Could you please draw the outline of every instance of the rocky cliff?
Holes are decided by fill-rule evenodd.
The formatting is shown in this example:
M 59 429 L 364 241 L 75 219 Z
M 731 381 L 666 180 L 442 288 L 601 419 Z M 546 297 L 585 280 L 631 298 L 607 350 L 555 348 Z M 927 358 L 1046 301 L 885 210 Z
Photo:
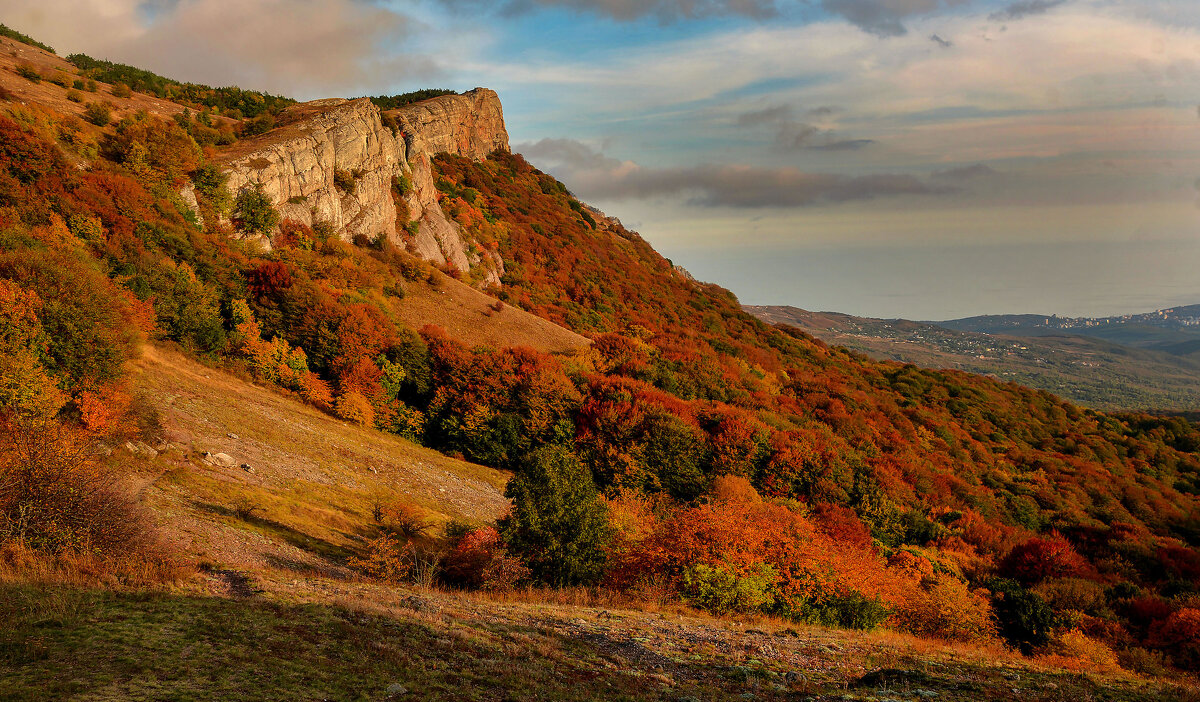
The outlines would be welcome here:
M 497 150 L 509 150 L 500 101 L 494 90 L 477 89 L 464 94 L 439 97 L 389 112 L 387 122 L 396 128 L 386 127 L 377 107 L 366 98 L 319 100 L 291 107 L 280 116 L 281 127 L 253 139 L 238 143 L 224 154 L 222 159 L 233 193 L 260 183 L 283 217 L 309 224 L 329 222 L 349 241 L 360 234 L 372 239 L 382 235 L 435 263 L 449 265 L 466 273 L 477 268 L 484 283 L 498 283 L 504 266 L 497 256 L 480 256 L 440 208 L 429 162 L 438 153 L 447 152 L 478 160 Z M 406 181 L 412 185 L 402 195 L 408 211 L 408 221 L 398 221 L 392 185 Z

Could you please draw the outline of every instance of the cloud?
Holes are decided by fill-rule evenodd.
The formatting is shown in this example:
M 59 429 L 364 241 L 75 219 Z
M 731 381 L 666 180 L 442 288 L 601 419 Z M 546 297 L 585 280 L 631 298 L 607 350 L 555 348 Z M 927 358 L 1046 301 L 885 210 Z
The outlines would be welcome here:
M 606 16 L 619 21 L 630 21 L 652 16 L 665 23 L 682 20 L 726 16 L 741 16 L 759 19 L 775 16 L 779 9 L 775 0 L 510 0 L 498 3 L 491 0 L 440 0 L 444 4 L 456 9 L 498 9 L 501 14 L 512 15 L 547 8 L 563 8 Z
M 775 131 L 775 147 L 787 151 L 794 151 L 802 149 L 810 149 L 830 151 L 847 150 L 856 150 L 875 142 L 869 139 L 838 139 L 833 131 L 796 119 L 793 107 L 786 105 L 773 105 L 762 109 L 743 113 L 737 116 L 736 125 L 746 127 L 767 126 Z M 832 107 L 819 107 L 805 113 L 806 117 L 829 117 L 837 111 Z
M 906 35 L 907 31 L 904 21 L 909 18 L 931 14 L 945 8 L 963 4 L 970 0 L 822 0 L 821 7 L 834 14 L 839 15 L 866 32 L 882 37 L 893 37 Z
M 952 48 L 954 45 L 952 41 L 943 38 L 937 34 L 933 34 L 928 38 L 943 48 Z
M 407 16 L 373 3 L 350 0 L 115 0 L 41 0 L 36 4 L 19 0 L 0 0 L 0 13 L 10 22 L 58 47 L 63 53 L 79 52 L 139 66 L 173 78 L 218 85 L 236 84 L 246 87 L 311 97 L 383 88 L 407 76 L 424 77 L 437 73 L 436 63 L 426 57 L 402 55 L 393 48 L 414 32 L 414 22 Z
M 580 195 L 593 200 L 640 200 L 662 197 L 683 197 L 689 204 L 710 207 L 754 208 L 787 208 L 906 195 L 926 195 L 950 192 L 950 188 L 930 184 L 908 174 L 877 174 L 858 176 L 806 172 L 793 168 L 765 168 L 734 164 L 714 164 L 669 168 L 646 168 L 632 161 L 613 159 L 580 142 L 567 139 L 547 139 L 537 142 L 517 145 L 515 149 L 568 183 Z
M 844 140 L 834 141 L 810 147 L 815 150 L 826 151 L 849 151 L 862 149 L 877 142 L 872 139 L 853 139 L 851 140 Z
M 976 164 L 969 166 L 959 167 L 933 172 L 930 177 L 933 180 L 948 182 L 960 182 L 998 175 L 998 171 L 984 164 Z
M 1024 0 L 1012 4 L 1001 10 L 989 15 L 988 20 L 999 22 L 1020 20 L 1028 16 L 1042 14 L 1064 3 L 1067 0 Z
M 775 17 L 784 10 L 808 6 L 812 0 L 508 0 L 498 3 L 491 0 L 440 0 L 442 4 L 455 9 L 475 11 L 493 9 L 504 15 L 514 15 L 549 8 L 562 8 L 604 16 L 619 21 L 634 21 L 649 17 L 664 23 L 715 17 L 737 16 L 760 20 Z M 881 37 L 900 36 L 908 32 L 903 23 L 906 18 L 931 14 L 944 8 L 966 3 L 971 0 L 820 0 L 821 8 L 834 15 L 839 16 L 867 32 Z

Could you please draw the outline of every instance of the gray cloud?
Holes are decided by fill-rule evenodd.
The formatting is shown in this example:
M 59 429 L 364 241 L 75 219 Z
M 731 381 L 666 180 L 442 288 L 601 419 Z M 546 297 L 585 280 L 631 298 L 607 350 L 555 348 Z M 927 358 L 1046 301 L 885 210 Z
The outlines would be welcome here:
M 833 131 L 825 130 L 796 118 L 794 109 L 787 105 L 773 105 L 763 109 L 744 113 L 738 116 L 736 124 L 745 127 L 768 127 L 775 132 L 775 146 L 786 151 L 795 151 L 803 149 L 830 150 L 855 150 L 875 142 L 868 139 L 858 139 L 850 140 L 838 139 Z M 819 107 L 804 113 L 809 116 L 820 117 L 833 114 L 836 110 L 830 107 Z
M 474 11 L 494 9 L 505 15 L 518 14 L 544 8 L 564 8 L 606 16 L 619 21 L 630 21 L 652 16 L 665 23 L 706 17 L 737 16 L 762 19 L 776 16 L 781 10 L 819 3 L 824 10 L 845 19 L 868 32 L 883 37 L 904 35 L 907 31 L 902 21 L 910 17 L 929 14 L 946 7 L 962 4 L 972 0 L 506 0 L 499 2 L 488 0 L 440 0 L 443 4 L 454 8 Z
M 403 78 L 426 78 L 438 73 L 435 63 L 427 57 L 401 55 L 393 49 L 416 29 L 411 19 L 378 4 L 353 0 L 109 0 L 103 3 L 86 0 L 40 0 L 37 4 L 18 0 L 0 0 L 0 15 L 66 53 L 81 52 L 146 68 L 174 78 L 217 85 L 237 84 L 245 87 L 312 97 L 356 91 L 381 90 Z
M 941 37 L 937 34 L 930 35 L 930 40 L 937 44 L 943 48 L 952 48 L 954 44 L 952 41 L 945 39 Z
M 517 145 L 515 149 L 556 175 L 583 197 L 600 200 L 644 199 L 668 196 L 685 197 L 690 204 L 712 207 L 761 208 L 796 207 L 906 195 L 926 195 L 949 192 L 949 188 L 928 183 L 908 174 L 883 174 L 856 176 L 804 172 L 794 168 L 763 168 L 740 165 L 706 165 L 672 168 L 645 168 L 633 162 L 612 159 L 579 142 L 566 139 L 547 139 L 537 142 Z
M 809 147 L 815 150 L 826 151 L 850 151 L 862 149 L 872 144 L 877 143 L 873 139 L 853 139 L 851 140 L 843 140 L 835 141 Z
M 984 164 L 975 164 L 970 166 L 958 167 L 945 170 L 937 171 L 931 174 L 930 179 L 945 182 L 960 182 L 998 175 L 998 171 Z
M 1016 21 L 1028 16 L 1042 14 L 1064 3 L 1067 0 L 1024 0 L 1012 4 L 1005 8 L 989 15 L 989 21 Z
M 790 0 L 783 0 L 778 3 L 774 0 L 506 0 L 500 3 L 489 0 L 441 0 L 442 4 L 461 9 L 498 9 L 502 14 L 513 15 L 543 8 L 564 8 L 608 16 L 619 21 L 627 21 L 650 17 L 654 17 L 663 22 L 721 16 L 742 16 L 760 19 L 777 15 L 779 4 L 786 4 Z
M 901 36 L 908 33 L 903 21 L 911 17 L 931 14 L 944 8 L 964 4 L 971 0 L 822 0 L 821 6 L 828 11 L 843 17 L 863 30 L 881 37 Z

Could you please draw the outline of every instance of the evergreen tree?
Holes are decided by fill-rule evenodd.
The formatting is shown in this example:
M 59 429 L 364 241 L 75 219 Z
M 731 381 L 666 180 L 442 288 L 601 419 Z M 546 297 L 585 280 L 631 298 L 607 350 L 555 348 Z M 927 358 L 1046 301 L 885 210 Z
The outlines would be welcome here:
M 523 471 L 509 483 L 506 494 L 514 503 L 513 512 L 500 523 L 502 535 L 512 551 L 521 556 L 540 580 L 556 585 L 585 584 L 597 582 L 602 576 L 606 558 L 604 548 L 611 535 L 607 506 L 601 501 L 592 478 L 572 452 L 560 446 L 549 446 L 533 453 Z

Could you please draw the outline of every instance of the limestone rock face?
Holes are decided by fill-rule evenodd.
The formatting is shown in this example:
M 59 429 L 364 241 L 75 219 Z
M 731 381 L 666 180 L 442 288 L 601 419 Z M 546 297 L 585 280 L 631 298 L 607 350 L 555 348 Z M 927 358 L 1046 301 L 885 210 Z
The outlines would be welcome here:
M 404 161 L 403 144 L 381 125 L 378 109 L 366 98 L 355 100 L 325 100 L 304 104 L 302 120 L 242 145 L 242 153 L 226 163 L 229 177 L 228 186 L 233 193 L 259 182 L 283 216 L 310 225 L 317 221 L 329 222 L 348 239 L 360 234 L 373 238 L 381 234 L 394 238 L 396 234 L 395 208 L 390 195 L 392 177 Z M 355 185 L 344 190 L 335 184 L 335 175 L 339 170 L 351 175 Z
M 451 153 L 475 160 L 482 160 L 495 151 L 509 151 L 509 143 L 503 116 L 502 105 L 496 92 L 483 88 L 477 88 L 461 95 L 442 96 L 403 107 L 391 112 L 404 127 L 404 134 L 414 136 L 413 142 L 424 141 L 417 147 L 431 154 Z
M 496 255 L 476 256 L 457 225 L 446 217 L 440 208 L 431 168 L 431 158 L 444 151 L 480 161 L 494 151 L 509 149 L 500 100 L 494 91 L 479 88 L 464 94 L 439 97 L 389 112 L 400 130 L 385 128 L 378 108 L 367 98 L 318 100 L 289 108 L 279 119 L 287 125 L 236 145 L 222 159 L 232 193 L 259 183 L 283 216 L 309 225 L 327 221 L 348 241 L 360 234 L 372 238 L 382 235 L 437 264 L 450 264 L 464 273 L 483 265 L 482 282 L 498 284 L 504 263 Z M 418 223 L 415 234 L 407 233 L 404 222 L 399 222 L 392 194 L 393 178 L 404 175 L 413 185 L 404 196 L 411 220 Z M 345 188 L 347 175 L 354 184 Z

